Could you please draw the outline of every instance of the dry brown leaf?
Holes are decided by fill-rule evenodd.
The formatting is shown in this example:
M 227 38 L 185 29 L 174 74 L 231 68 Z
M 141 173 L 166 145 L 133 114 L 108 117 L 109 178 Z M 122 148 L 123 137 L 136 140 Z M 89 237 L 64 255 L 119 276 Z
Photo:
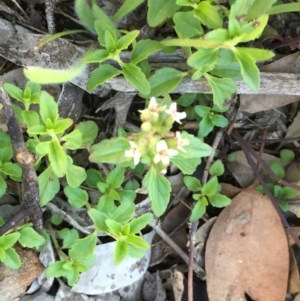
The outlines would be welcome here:
M 237 187 L 227 183 L 220 183 L 221 187 L 221 194 L 225 195 L 230 198 L 232 198 L 236 196 L 236 195 L 242 191 L 242 188 Z
M 291 294 L 298 293 L 300 292 L 300 282 L 298 265 L 296 256 L 299 256 L 299 248 L 293 249 L 292 246 L 296 244 L 295 243 L 294 239 L 287 233 L 288 243 L 289 243 L 290 261 L 289 277 L 288 284 L 288 288 L 287 292 Z M 292 227 L 293 232 L 298 236 L 300 235 L 300 227 Z
M 260 301 L 283 301 L 286 295 L 289 266 L 289 256 L 287 239 L 279 217 L 268 198 L 253 190 L 248 189 L 240 193 L 233 199 L 232 204 L 223 210 L 214 225 L 207 242 L 205 264 L 206 264 L 208 296 L 210 301 L 246 301 L 245 293 L 249 295 L 253 300 Z
M 291 95 L 265 94 L 249 94 L 245 95 L 240 95 L 240 110 L 245 112 L 252 113 L 269 110 L 283 106 L 300 100 L 300 97 L 295 95 Z M 276 61 L 270 64 L 264 66 L 259 69 L 265 72 L 283 73 L 295 73 L 296 69 L 294 65 L 299 56 L 299 52 L 293 54 L 285 56 L 283 58 Z

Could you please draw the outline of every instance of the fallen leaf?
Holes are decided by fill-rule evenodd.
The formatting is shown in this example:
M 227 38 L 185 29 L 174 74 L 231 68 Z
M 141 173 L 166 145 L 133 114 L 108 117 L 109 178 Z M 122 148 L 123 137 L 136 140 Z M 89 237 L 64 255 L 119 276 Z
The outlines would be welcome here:
M 252 184 L 253 181 L 255 177 L 254 175 L 254 171 L 252 169 L 249 165 L 246 157 L 243 151 L 239 150 L 232 153 L 229 155 L 233 155 L 235 159 L 234 162 L 227 162 L 226 165 L 234 177 L 240 185 L 242 188 L 247 187 Z M 268 164 L 273 161 L 281 162 L 280 161 L 280 159 L 274 156 L 264 153 L 263 153 L 261 157 L 264 161 Z M 261 172 L 263 176 L 266 181 L 270 181 L 272 179 L 271 178 L 267 171 L 263 168 L 262 167 Z M 256 165 L 256 158 L 252 157 L 255 163 Z
M 279 217 L 268 198 L 253 190 L 249 189 L 240 193 L 233 199 L 232 203 L 221 212 L 212 229 L 207 243 L 205 259 L 207 278 L 207 288 L 210 301 L 246 301 L 245 293 L 249 295 L 253 300 L 260 301 L 283 301 L 286 295 L 289 266 L 289 257 L 287 239 Z
M 237 187 L 232 185 L 228 183 L 220 183 L 221 187 L 221 194 L 222 194 L 230 198 L 232 198 L 236 196 L 236 195 L 242 191 L 242 188 Z
M 288 288 L 287 292 L 291 294 L 297 293 L 300 292 L 300 284 L 299 271 L 297 258 L 299 258 L 299 254 L 300 252 L 299 248 L 295 244 L 295 242 L 293 238 L 286 231 L 289 245 L 290 259 L 289 277 L 288 282 Z M 299 237 L 300 233 L 300 227 L 292 227 L 292 231 Z

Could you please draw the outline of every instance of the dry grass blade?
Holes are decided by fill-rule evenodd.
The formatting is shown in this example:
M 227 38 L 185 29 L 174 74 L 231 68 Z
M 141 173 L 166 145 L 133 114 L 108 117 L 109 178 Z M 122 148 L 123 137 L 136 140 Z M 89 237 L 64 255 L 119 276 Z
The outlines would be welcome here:
M 283 301 L 287 290 L 287 284 L 289 268 L 289 255 L 287 239 L 279 217 L 268 198 L 253 190 L 248 189 L 240 193 L 233 199 L 232 204 L 223 210 L 213 227 L 208 240 L 206 250 L 206 254 L 207 288 L 210 301 L 218 301 L 222 300 L 231 301 L 239 300 L 240 301 L 246 300 L 245 293 L 250 296 L 253 300 L 260 301 Z

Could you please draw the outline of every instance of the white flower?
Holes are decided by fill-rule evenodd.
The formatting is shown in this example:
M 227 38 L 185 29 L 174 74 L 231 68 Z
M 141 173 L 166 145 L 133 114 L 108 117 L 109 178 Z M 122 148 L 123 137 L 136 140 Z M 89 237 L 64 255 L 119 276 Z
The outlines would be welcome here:
M 170 162 L 170 157 L 175 156 L 179 153 L 178 152 L 177 150 L 169 149 L 165 141 L 164 140 L 160 140 L 156 145 L 156 149 L 157 153 L 154 158 L 154 163 L 156 163 L 156 164 L 161 161 L 165 167 L 169 166 Z
M 181 121 L 179 120 L 186 118 L 186 113 L 184 112 L 177 112 L 177 104 L 178 103 L 175 102 L 171 103 L 170 107 L 167 111 L 166 109 L 165 112 L 172 116 L 173 119 L 180 124 L 181 124 Z
M 150 100 L 149 104 L 147 109 L 141 110 L 138 111 L 141 113 L 149 113 L 155 116 L 158 116 L 158 113 L 164 111 L 166 106 L 160 107 L 156 101 L 155 97 L 152 97 Z
M 140 151 L 138 147 L 134 142 L 130 141 L 129 142 L 131 147 L 130 148 L 130 149 L 125 151 L 125 156 L 128 157 L 132 157 L 134 160 L 134 165 L 137 165 L 139 163 L 141 156 Z
M 188 145 L 189 145 L 190 141 L 188 139 L 184 139 L 181 137 L 181 133 L 177 131 L 176 133 L 177 143 L 177 148 L 183 152 L 187 153 L 186 152 L 186 150 L 182 147 Z

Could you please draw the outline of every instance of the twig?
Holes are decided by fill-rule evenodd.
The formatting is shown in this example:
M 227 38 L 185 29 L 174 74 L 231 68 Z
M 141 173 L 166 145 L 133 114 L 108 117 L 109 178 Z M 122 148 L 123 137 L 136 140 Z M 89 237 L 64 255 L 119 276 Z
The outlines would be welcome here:
M 195 248 L 196 236 L 196 232 L 199 222 L 200 221 L 198 221 L 190 223 L 190 245 L 189 256 L 188 275 L 188 301 L 192 301 L 194 300 L 193 295 L 193 274 L 194 258 Z
M 189 264 L 189 258 L 187 254 L 171 239 L 165 231 L 161 228 L 160 223 L 157 219 L 153 219 L 150 223 L 149 225 L 155 230 L 157 234 L 159 234 L 168 245 L 182 258 L 187 265 Z M 193 264 L 193 269 L 197 275 L 200 279 L 205 280 L 205 271 L 196 263 Z
M 41 232 L 43 228 L 42 210 L 39 205 L 39 196 L 38 181 L 36 173 L 34 167 L 34 159 L 32 155 L 28 151 L 25 145 L 22 133 L 13 111 L 11 103 L 9 97 L 4 90 L 1 81 L 0 84 L 0 101 L 2 102 L 6 115 L 6 122 L 11 139 L 14 152 L 17 162 L 21 165 L 22 169 L 22 192 L 24 203 L 23 210 L 25 210 L 24 215 L 29 217 L 33 224 L 34 229 L 39 232 Z
M 252 149 L 252 145 L 247 141 L 244 140 L 236 130 L 233 131 L 233 135 L 237 140 L 236 135 L 237 135 L 242 139 L 243 143 L 247 148 L 248 152 L 257 160 L 260 161 L 260 162 L 262 166 L 270 175 L 277 183 L 290 187 L 298 191 L 300 191 L 300 186 L 296 185 L 297 184 L 290 183 L 287 181 L 278 177 L 271 169 L 267 163 Z
M 49 34 L 54 34 L 55 32 L 54 12 L 55 4 L 56 4 L 56 0 L 45 0 L 45 12 L 47 21 L 48 29 Z
M 276 200 L 270 191 L 257 168 L 250 154 L 251 150 L 250 148 L 249 150 L 247 143 L 240 135 L 237 131 L 233 131 L 233 133 L 232 134 L 239 143 L 244 152 L 246 157 L 256 176 L 264 189 L 264 190 L 266 194 L 269 198 L 273 205 L 278 215 L 279 216 L 284 227 L 288 232 L 294 240 L 295 242 L 298 246 L 300 249 L 300 241 L 297 236 L 292 230 L 290 226 L 286 220 Z M 264 162 L 263 160 L 260 162 Z

